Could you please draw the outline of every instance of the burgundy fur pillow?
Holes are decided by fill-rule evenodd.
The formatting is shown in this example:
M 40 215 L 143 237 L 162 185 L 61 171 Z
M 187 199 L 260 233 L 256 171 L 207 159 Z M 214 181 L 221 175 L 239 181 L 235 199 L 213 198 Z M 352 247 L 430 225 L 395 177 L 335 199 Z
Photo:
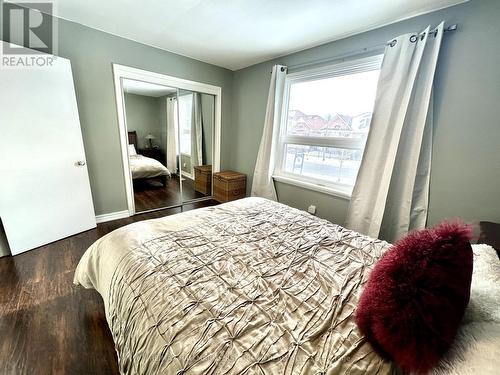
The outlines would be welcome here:
M 406 372 L 423 373 L 427 372 L 436 364 L 452 343 L 469 300 L 472 271 L 473 253 L 469 242 L 471 235 L 470 227 L 457 223 L 444 223 L 433 228 L 410 233 L 388 250 L 375 266 L 363 291 L 356 314 L 356 322 L 359 328 L 378 353 L 400 365 Z

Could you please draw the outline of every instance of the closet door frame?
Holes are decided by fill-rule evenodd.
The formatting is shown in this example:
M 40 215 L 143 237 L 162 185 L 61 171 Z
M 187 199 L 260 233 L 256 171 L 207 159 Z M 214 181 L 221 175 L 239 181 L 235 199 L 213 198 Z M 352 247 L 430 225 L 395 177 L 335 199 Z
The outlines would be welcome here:
M 128 210 L 129 216 L 136 215 L 131 173 L 129 165 L 128 144 L 128 138 L 125 114 L 125 107 L 122 82 L 124 78 L 151 83 L 192 91 L 213 95 L 215 104 L 214 109 L 213 153 L 213 157 L 212 170 L 214 173 L 220 171 L 220 152 L 221 130 L 221 100 L 222 91 L 221 87 L 190 80 L 183 79 L 176 77 L 112 63 L 117 114 L 119 130 L 124 182 L 126 193 Z

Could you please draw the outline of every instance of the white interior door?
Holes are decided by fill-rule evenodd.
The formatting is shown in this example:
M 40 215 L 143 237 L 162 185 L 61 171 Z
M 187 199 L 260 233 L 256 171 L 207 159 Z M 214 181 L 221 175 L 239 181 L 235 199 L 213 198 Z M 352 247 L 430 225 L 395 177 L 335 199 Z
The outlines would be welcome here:
M 66 59 L 57 57 L 52 67 L 0 70 L 0 215 L 11 251 L 13 255 L 95 227 L 96 223 L 80 126 L 70 61 Z

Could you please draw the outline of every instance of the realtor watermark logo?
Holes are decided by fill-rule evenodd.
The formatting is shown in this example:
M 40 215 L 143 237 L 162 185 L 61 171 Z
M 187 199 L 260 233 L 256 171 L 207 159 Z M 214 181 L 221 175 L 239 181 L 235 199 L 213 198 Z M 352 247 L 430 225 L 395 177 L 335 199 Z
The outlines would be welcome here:
M 54 11 L 54 2 L 50 1 L 35 1 L 37 0 L 25 1 L 24 0 L 12 2 L 1 2 L 1 13 L 3 40 L 8 42 L 2 42 L 0 54 L 0 67 L 5 69 L 10 68 L 20 69 L 21 68 L 30 68 L 51 67 L 54 63 L 57 50 L 57 19 L 51 16 Z

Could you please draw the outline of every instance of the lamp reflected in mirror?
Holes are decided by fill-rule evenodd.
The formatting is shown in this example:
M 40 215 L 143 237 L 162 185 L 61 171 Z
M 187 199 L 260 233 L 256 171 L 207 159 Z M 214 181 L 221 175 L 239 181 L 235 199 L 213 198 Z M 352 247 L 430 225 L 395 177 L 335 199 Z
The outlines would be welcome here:
M 152 149 L 153 147 L 153 140 L 156 138 L 151 134 L 150 133 L 145 137 L 148 143 L 149 148 Z

